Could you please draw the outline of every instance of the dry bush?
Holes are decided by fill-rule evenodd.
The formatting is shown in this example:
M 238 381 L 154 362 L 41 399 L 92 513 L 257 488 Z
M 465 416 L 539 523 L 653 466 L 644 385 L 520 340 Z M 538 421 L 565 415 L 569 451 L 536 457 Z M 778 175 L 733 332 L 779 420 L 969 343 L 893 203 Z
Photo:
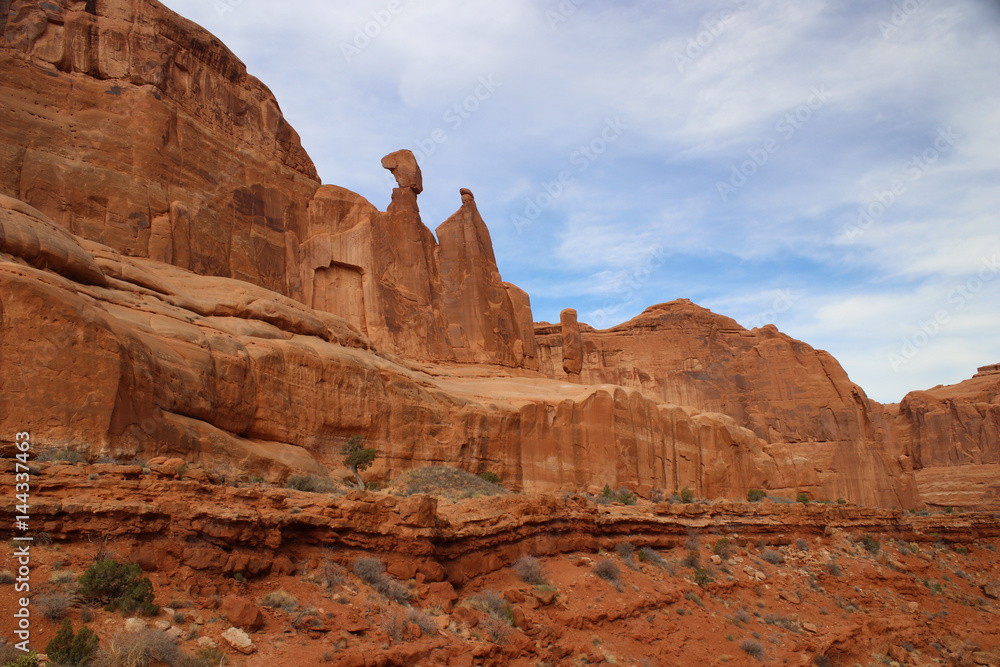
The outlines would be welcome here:
M 596 575 L 612 584 L 619 592 L 622 586 L 621 577 L 621 573 L 617 565 L 612 561 L 608 559 L 601 559 L 594 567 L 594 572 Z
M 544 566 L 537 558 L 530 556 L 523 556 L 514 563 L 514 569 L 519 578 L 526 583 L 534 585 L 543 585 L 546 581 Z
M 354 573 L 368 585 L 388 599 L 401 603 L 406 603 L 410 601 L 411 597 L 409 590 L 402 583 L 386 574 L 384 562 L 378 559 L 369 557 L 364 557 L 355 560 L 353 565 Z
M 265 607 L 275 610 L 282 610 L 288 612 L 295 612 L 299 607 L 298 600 L 291 594 L 283 590 L 277 590 L 267 594 L 260 600 L 260 604 Z
M 180 664 L 184 656 L 176 640 L 162 631 L 150 628 L 145 628 L 137 632 L 121 632 L 112 637 L 91 663 L 92 667 L 147 667 L 156 663 L 165 663 L 172 666 Z

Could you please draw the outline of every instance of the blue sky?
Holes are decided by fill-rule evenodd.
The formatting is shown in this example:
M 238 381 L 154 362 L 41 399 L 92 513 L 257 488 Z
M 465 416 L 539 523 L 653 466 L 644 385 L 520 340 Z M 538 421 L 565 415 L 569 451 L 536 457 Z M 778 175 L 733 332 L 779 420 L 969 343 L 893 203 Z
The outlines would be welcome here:
M 790 335 L 832 353 L 873 399 L 895 403 L 908 391 L 961 381 L 1000 357 L 1000 3 L 985 0 L 823 1 L 730 0 L 698 2 L 571 0 L 420 0 L 290 0 L 280 6 L 261 0 L 168 0 L 165 4 L 213 32 L 273 91 L 325 182 L 348 187 L 384 210 L 395 182 L 380 166 L 381 156 L 400 148 L 412 149 L 421 161 L 425 190 L 419 199 L 423 218 L 432 230 L 460 206 L 459 187 L 471 187 L 491 232 L 502 275 L 530 293 L 536 320 L 556 321 L 562 308 L 576 307 L 583 322 L 610 327 L 657 303 L 685 297 L 750 327 L 771 322 Z

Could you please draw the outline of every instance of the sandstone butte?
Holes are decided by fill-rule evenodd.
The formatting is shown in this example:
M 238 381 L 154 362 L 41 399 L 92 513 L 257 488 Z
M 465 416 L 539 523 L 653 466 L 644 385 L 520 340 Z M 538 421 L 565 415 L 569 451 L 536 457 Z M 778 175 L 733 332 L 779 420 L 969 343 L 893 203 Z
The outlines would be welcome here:
M 593 330 L 567 309 L 558 325 L 533 322 L 528 294 L 500 278 L 487 228 L 470 191 L 462 189 L 457 212 L 431 233 L 419 216 L 422 175 L 410 151 L 397 151 L 382 160 L 399 184 L 385 213 L 352 191 L 319 182 L 314 166 L 270 91 L 215 37 L 152 0 L 112 0 L 101 2 L 0 3 L 0 251 L 0 439 L 28 429 L 40 442 L 97 457 L 176 456 L 213 466 L 232 466 L 277 483 L 293 473 L 340 469 L 339 447 L 357 433 L 380 453 L 370 479 L 385 481 L 412 467 L 441 463 L 498 474 L 508 488 L 532 492 L 627 486 L 636 490 L 690 488 L 702 497 L 742 498 L 750 488 L 887 507 L 1000 505 L 1000 373 L 994 365 L 960 385 L 911 393 L 898 405 L 883 406 L 867 398 L 832 357 L 767 326 L 751 330 L 682 299 L 652 307 L 631 321 L 604 331 Z
M 33 515 L 55 544 L 37 543 L 35 564 L 52 602 L 59 568 L 85 568 L 103 534 L 116 554 L 141 564 L 176 610 L 162 631 L 227 645 L 254 664 L 457 665 L 614 664 L 616 654 L 647 664 L 757 664 L 736 638 L 773 632 L 765 653 L 790 664 L 849 664 L 877 656 L 903 664 L 997 664 L 997 511 L 1000 507 L 1000 365 L 985 366 L 965 383 L 909 393 L 897 406 L 872 402 L 832 356 L 767 326 L 750 330 L 681 298 L 651 307 L 628 323 L 596 331 L 567 308 L 558 324 L 534 323 L 528 294 L 501 278 L 486 224 L 469 189 L 456 193 L 456 212 L 432 232 L 419 217 L 422 174 L 411 152 L 399 150 L 381 160 L 397 181 L 387 211 L 336 185 L 324 185 L 271 92 L 214 36 L 153 0 L 0 1 L 0 454 L 12 458 L 15 432 L 30 431 L 38 453 L 70 451 L 80 464 L 38 463 L 33 470 Z M 424 493 L 310 493 L 284 488 L 292 475 L 348 478 L 339 449 L 354 434 L 379 452 L 367 480 L 404 486 L 410 472 L 438 465 L 497 476 L 512 496 L 455 503 Z M 371 552 L 380 554 L 433 621 L 388 603 L 339 566 Z M 637 563 L 625 549 L 610 557 L 623 566 L 622 585 L 595 578 L 595 550 L 619 547 L 626 538 L 632 546 L 676 551 L 668 560 Z M 509 567 L 525 552 L 542 556 L 550 587 L 519 583 Z M 499 588 L 513 614 L 506 625 L 476 610 L 474 594 Z M 280 586 L 296 592 L 302 607 L 260 608 L 254 600 Z M 593 497 L 603 485 L 637 492 L 639 505 L 599 505 Z M 0 464 L 0 513 L 14 514 L 13 462 Z M 840 504 L 744 503 L 750 490 Z M 685 504 L 661 500 L 687 487 L 702 503 Z M 732 537 L 732 553 L 719 555 L 712 532 Z M 116 630 L 121 620 L 98 611 L 101 632 Z M 893 538 L 874 552 L 862 534 Z M 56 624 L 37 618 L 42 639 L 54 636 Z M 1 586 L 0 602 L 13 607 L 13 587 Z M 3 613 L 0 628 L 8 636 L 13 616 Z

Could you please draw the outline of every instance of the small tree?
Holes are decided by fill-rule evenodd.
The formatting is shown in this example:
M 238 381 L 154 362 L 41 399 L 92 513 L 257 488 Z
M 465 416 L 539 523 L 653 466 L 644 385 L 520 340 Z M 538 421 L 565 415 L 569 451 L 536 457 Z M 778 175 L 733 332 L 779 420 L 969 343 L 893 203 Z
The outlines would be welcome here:
M 83 627 L 74 635 L 69 619 L 65 619 L 56 635 L 46 646 L 46 653 L 54 663 L 72 666 L 87 665 L 98 644 L 98 637 L 89 628 Z
M 367 470 L 372 464 L 377 454 L 375 449 L 364 447 L 363 438 L 359 435 L 353 435 L 342 448 L 341 453 L 345 455 L 344 464 L 350 469 L 356 480 L 359 489 L 365 489 L 366 485 L 359 472 Z

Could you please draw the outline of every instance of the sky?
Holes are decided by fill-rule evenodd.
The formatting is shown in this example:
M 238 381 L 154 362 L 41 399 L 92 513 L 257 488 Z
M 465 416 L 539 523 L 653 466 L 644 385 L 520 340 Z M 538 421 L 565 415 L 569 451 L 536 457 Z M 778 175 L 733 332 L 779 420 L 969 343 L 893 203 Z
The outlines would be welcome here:
M 683 297 L 750 328 L 773 322 L 781 331 L 834 355 L 872 399 L 896 403 L 909 391 L 958 382 L 1000 359 L 1000 6 L 996 0 L 725 0 L 664 2 L 660 0 L 355 0 L 287 0 L 279 5 L 265 0 L 167 0 L 164 4 L 216 34 L 273 92 L 325 182 L 347 187 L 385 210 L 395 183 L 380 158 L 403 147 L 415 152 L 423 172 L 422 219 L 432 230 L 460 207 L 459 187 L 470 187 L 491 233 L 502 277 L 529 292 L 536 321 L 557 321 L 562 308 L 576 308 L 582 321 L 602 329 L 627 321 L 651 305 Z

